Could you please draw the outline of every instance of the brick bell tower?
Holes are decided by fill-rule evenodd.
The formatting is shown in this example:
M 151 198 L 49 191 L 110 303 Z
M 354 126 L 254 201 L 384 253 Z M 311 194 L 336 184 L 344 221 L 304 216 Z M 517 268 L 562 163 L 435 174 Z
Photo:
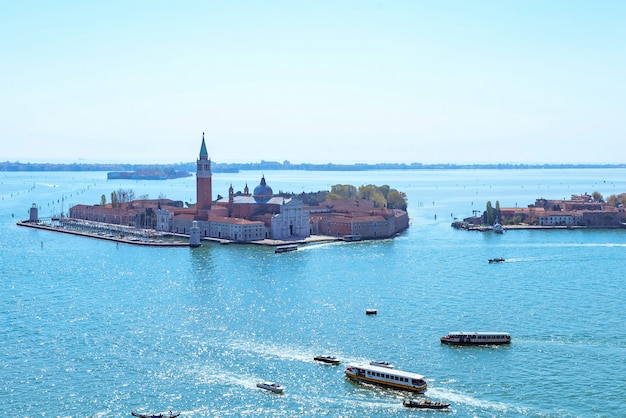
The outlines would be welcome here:
M 197 203 L 196 208 L 198 212 L 211 209 L 212 201 L 212 183 L 211 160 L 209 159 L 204 137 L 204 133 L 203 131 L 201 150 L 197 161 L 196 182 Z

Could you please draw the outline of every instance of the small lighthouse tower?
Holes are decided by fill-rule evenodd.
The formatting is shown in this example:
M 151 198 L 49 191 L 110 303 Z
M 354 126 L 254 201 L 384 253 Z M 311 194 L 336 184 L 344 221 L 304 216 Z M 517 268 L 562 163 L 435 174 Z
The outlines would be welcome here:
M 209 159 L 204 137 L 204 133 L 203 131 L 201 148 L 198 160 L 197 161 L 196 184 L 197 201 L 196 206 L 198 212 L 210 210 L 212 203 L 212 183 L 211 160 Z
M 190 229 L 190 247 L 194 248 L 199 247 L 201 246 L 200 237 L 200 227 L 199 229 L 197 220 L 192 222 L 192 226 Z
M 29 211 L 29 222 L 33 223 L 37 223 L 38 221 L 38 209 L 36 204 L 34 203 L 33 203 Z

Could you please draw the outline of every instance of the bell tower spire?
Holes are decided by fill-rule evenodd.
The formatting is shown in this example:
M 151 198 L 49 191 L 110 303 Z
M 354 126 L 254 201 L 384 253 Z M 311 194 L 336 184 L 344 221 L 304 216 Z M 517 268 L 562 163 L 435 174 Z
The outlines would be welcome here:
M 212 182 L 211 161 L 208 157 L 207 149 L 203 131 L 201 147 L 197 164 L 196 181 L 197 191 L 196 189 L 197 197 L 196 208 L 198 212 L 204 210 L 210 210 L 212 202 Z

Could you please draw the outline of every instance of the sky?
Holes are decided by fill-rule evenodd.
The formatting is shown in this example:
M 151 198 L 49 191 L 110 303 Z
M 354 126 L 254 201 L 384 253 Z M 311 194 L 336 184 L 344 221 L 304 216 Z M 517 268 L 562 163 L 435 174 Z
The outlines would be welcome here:
M 297 163 L 534 163 L 626 163 L 626 1 L 531 0 L 520 1 L 388 1 L 384 0 L 246 1 L 34 1 L 3 1 L 0 19 L 0 161 L 109 163 L 172 163 L 196 161 L 204 132 L 210 159 L 219 163 L 273 161 Z

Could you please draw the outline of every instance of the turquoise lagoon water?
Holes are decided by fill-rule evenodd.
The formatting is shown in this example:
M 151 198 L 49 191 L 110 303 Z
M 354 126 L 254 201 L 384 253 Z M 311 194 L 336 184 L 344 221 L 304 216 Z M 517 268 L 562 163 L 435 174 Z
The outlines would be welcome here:
M 1 279 L 0 334 L 0 411 L 12 416 L 125 417 L 132 411 L 176 410 L 186 417 L 241 416 L 311 416 L 348 417 L 433 416 L 443 412 L 413 411 L 402 407 L 402 399 L 415 395 L 353 383 L 343 376 L 348 361 L 388 360 L 401 369 L 424 374 L 430 386 L 424 397 L 452 403 L 446 416 L 525 417 L 626 416 L 626 367 L 625 274 L 626 230 L 584 231 L 510 231 L 503 235 L 457 231 L 450 227 L 451 220 L 484 210 L 487 199 L 502 206 L 525 206 L 540 197 L 561 198 L 577 193 L 598 191 L 606 196 L 626 191 L 626 169 L 590 170 L 469 170 L 338 172 L 264 172 L 267 182 L 276 191 L 313 191 L 327 189 L 333 184 L 387 184 L 407 193 L 412 227 L 395 239 L 368 242 L 311 244 L 294 253 L 276 255 L 270 247 L 206 244 L 200 248 L 143 248 L 17 227 L 15 221 L 26 218 L 32 202 L 41 207 L 40 216 L 49 217 L 79 203 L 95 204 L 118 188 L 133 189 L 137 195 L 195 201 L 195 178 L 162 181 L 106 181 L 106 173 L 0 173 Z M 439 337 L 452 330 L 510 331 L 514 342 L 508 347 L 450 347 L 439 344 Z M 214 193 L 225 195 L 231 182 L 237 191 L 258 184 L 262 172 L 214 175 Z M 260 380 L 274 380 L 287 387 L 283 396 L 256 389 Z M 323 366 L 311 360 L 319 353 L 340 356 L 342 366 Z M 487 264 L 492 257 L 505 257 L 505 264 Z M 365 308 L 378 308 L 378 316 L 365 316 Z

